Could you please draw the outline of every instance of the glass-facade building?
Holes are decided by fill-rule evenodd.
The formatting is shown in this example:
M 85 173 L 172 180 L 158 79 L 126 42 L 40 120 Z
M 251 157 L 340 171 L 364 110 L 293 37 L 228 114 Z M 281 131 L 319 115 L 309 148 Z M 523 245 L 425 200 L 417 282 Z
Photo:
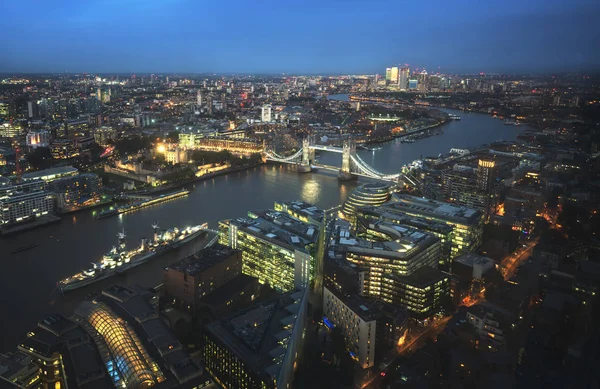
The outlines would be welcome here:
M 478 250 L 482 243 L 484 216 L 482 211 L 466 207 L 404 194 L 394 194 L 392 201 L 384 206 L 388 212 L 407 215 L 414 218 L 418 218 L 445 224 L 453 228 L 450 236 L 450 260 L 466 252 L 473 252 Z
M 202 354 L 206 371 L 224 388 L 247 389 L 288 389 L 293 381 L 295 367 L 301 354 L 302 339 L 305 335 L 308 307 L 308 288 L 280 295 L 276 300 L 257 304 L 228 318 L 211 323 L 206 328 Z
M 450 294 L 450 275 L 428 267 L 424 267 L 409 275 L 403 275 L 387 273 L 382 278 L 381 299 L 386 302 L 397 306 L 401 306 L 408 310 L 411 316 L 419 321 L 422 321 L 440 312 L 444 301 Z
M 220 234 L 220 243 L 242 251 L 242 273 L 258 278 L 260 283 L 267 284 L 281 292 L 307 287 L 313 276 L 314 268 L 313 250 L 318 234 L 318 230 L 315 226 L 300 221 L 280 212 L 272 211 L 249 213 L 249 217 L 223 221 L 219 222 Z
M 453 234 L 453 228 L 447 224 L 426 219 L 409 216 L 400 212 L 394 212 L 391 207 L 383 206 L 379 207 L 364 207 L 357 210 L 357 215 L 356 230 L 358 234 L 366 233 L 372 235 L 373 231 L 370 225 L 381 221 L 391 223 L 410 229 L 416 229 L 436 236 L 440 241 L 440 257 L 439 262 L 440 266 L 447 267 L 450 262 L 450 257 Z
M 423 267 L 430 267 L 437 270 L 440 253 L 440 240 L 434 236 L 414 229 L 409 229 L 388 223 L 380 223 L 372 227 L 386 237 L 380 241 L 374 241 L 352 236 L 350 231 L 338 228 L 338 235 L 335 240 L 334 251 L 345 256 L 346 260 L 358 268 L 363 270 L 364 276 L 362 286 L 362 294 L 373 297 L 379 297 L 381 293 L 381 287 L 382 277 L 387 274 L 409 275 Z
M 342 207 L 342 213 L 345 219 L 349 220 L 350 222 L 354 222 L 357 209 L 366 206 L 378 206 L 387 202 L 390 198 L 389 185 L 378 183 L 368 183 L 360 186 L 353 191 L 344 203 Z

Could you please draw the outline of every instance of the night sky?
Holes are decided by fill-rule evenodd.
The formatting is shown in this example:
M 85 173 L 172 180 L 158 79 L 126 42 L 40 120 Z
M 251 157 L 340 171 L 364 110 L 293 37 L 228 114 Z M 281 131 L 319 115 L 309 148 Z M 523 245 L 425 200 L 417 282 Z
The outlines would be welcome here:
M 600 0 L 434 0 L 430 1 L 376 0 L 233 0 L 229 1 L 181 0 L 3 0 L 0 5 L 2 36 L 0 43 L 0 72 L 150 72 L 214 72 L 331 74 L 384 73 L 385 67 L 400 63 L 426 68 L 431 72 L 530 72 L 585 71 L 600 69 Z

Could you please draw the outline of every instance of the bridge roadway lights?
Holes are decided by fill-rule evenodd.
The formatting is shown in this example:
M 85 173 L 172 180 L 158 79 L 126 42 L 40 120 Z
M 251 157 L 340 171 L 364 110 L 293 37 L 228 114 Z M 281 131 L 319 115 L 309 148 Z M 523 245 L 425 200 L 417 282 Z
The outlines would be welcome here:
M 346 172 L 340 169 L 338 172 L 338 180 L 343 181 L 355 180 L 358 178 L 357 175 L 351 174 L 353 173 Z

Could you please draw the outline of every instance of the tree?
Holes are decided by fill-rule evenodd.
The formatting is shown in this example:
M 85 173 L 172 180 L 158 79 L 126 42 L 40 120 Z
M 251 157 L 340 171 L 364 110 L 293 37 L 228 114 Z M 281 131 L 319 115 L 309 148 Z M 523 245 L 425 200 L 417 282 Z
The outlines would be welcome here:
M 53 159 L 49 148 L 45 147 L 37 147 L 37 148 L 28 154 L 27 153 L 26 159 L 31 167 L 37 170 L 49 168 L 52 165 Z
M 173 131 L 169 132 L 166 138 L 169 141 L 174 143 L 178 142 L 179 138 L 179 131 Z

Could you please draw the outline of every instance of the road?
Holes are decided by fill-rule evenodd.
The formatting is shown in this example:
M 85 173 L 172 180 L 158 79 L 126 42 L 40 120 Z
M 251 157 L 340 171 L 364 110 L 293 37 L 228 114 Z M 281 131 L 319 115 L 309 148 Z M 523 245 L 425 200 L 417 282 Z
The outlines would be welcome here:
M 538 240 L 536 239 L 529 242 L 523 247 L 515 252 L 507 256 L 502 260 L 501 265 L 501 270 L 505 280 L 507 281 L 511 279 L 515 273 L 516 270 L 524 260 L 528 258 L 531 254 L 533 249 L 536 245 Z
M 395 370 L 397 366 L 398 358 L 402 356 L 407 356 L 414 351 L 422 347 L 427 340 L 436 338 L 443 330 L 451 317 L 444 317 L 433 321 L 433 323 L 423 330 L 411 337 L 409 337 L 407 342 L 393 352 L 394 354 L 393 359 L 380 370 L 385 373 L 385 372 Z M 369 381 L 365 382 L 361 387 L 363 389 L 379 389 L 384 377 L 379 373 L 372 376 Z

